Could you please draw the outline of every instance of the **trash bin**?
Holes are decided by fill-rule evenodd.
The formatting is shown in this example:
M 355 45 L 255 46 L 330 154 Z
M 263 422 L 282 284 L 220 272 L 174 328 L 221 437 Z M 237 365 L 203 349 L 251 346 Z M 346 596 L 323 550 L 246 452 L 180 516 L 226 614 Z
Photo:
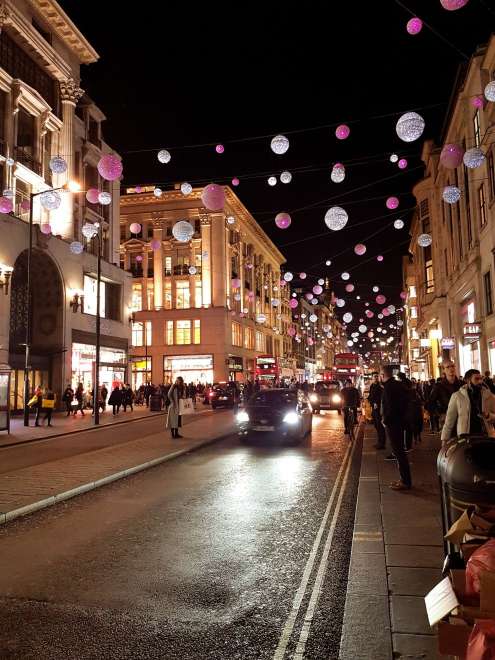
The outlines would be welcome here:
M 462 514 L 469 505 L 476 505 L 490 507 L 495 506 L 495 439 L 484 436 L 467 436 L 449 441 L 440 451 L 437 460 L 437 469 L 439 477 L 442 503 L 442 516 L 444 535 L 449 530 L 451 526 Z M 445 541 L 444 548 L 447 557 L 451 557 L 454 563 L 458 564 L 460 559 L 459 548 Z
M 155 394 L 150 396 L 149 406 L 149 410 L 152 412 L 158 412 L 162 410 L 162 399 L 161 395 L 157 395 Z

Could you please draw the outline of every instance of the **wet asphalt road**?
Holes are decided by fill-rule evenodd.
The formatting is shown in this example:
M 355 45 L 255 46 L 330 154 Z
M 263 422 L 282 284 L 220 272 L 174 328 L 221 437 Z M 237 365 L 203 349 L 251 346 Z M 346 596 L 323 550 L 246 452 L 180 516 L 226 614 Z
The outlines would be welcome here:
M 336 412 L 315 417 L 312 437 L 298 447 L 272 447 L 265 443 L 244 446 L 236 436 L 0 528 L 0 658 L 29 660 L 158 659 L 163 660 L 307 658 L 313 660 L 338 658 L 360 457 L 359 441 L 352 453 Z

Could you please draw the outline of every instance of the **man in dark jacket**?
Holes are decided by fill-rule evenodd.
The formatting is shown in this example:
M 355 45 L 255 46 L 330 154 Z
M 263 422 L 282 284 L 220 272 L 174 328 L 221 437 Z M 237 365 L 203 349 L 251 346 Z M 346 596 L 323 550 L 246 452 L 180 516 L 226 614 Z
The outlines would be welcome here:
M 492 394 L 495 394 L 495 384 L 493 379 L 490 375 L 490 371 L 485 371 L 485 376 L 483 380 L 484 384 L 488 387 Z
M 412 482 L 408 458 L 404 448 L 404 439 L 405 421 L 409 400 L 408 392 L 402 383 L 394 379 L 392 366 L 384 365 L 381 374 L 384 385 L 382 400 L 382 418 L 391 447 L 398 464 L 400 480 L 391 483 L 390 488 L 394 490 L 411 490 Z
M 372 410 L 372 416 L 374 425 L 377 432 L 377 443 L 375 446 L 376 449 L 380 450 L 385 448 L 386 436 L 381 417 L 381 405 L 383 390 L 383 386 L 380 382 L 378 373 L 373 373 L 373 382 L 370 387 L 368 399 Z
M 456 374 L 456 369 L 454 363 L 447 359 L 443 364 L 444 377 L 434 385 L 427 402 L 426 406 L 430 416 L 440 416 L 440 426 L 443 426 L 444 421 L 450 399 L 453 393 L 458 391 L 464 382 L 458 378 Z

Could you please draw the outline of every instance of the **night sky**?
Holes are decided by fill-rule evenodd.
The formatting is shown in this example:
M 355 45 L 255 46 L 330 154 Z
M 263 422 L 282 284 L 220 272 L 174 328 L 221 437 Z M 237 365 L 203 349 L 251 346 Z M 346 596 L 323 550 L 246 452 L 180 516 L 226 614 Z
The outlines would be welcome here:
M 471 0 L 461 11 L 444 11 L 438 0 L 419 0 L 341 3 L 230 3 L 223 11 L 213 5 L 147 2 L 117 9 L 115 2 L 58 0 L 101 56 L 99 63 L 82 68 L 82 86 L 109 118 L 104 126 L 105 140 L 123 156 L 125 185 L 154 183 L 165 189 L 182 180 L 198 185 L 209 182 L 228 183 L 235 175 L 242 181 L 235 191 L 287 258 L 287 270 L 330 278 L 337 295 L 346 297 L 340 273 L 347 269 L 356 288 L 352 296 L 372 301 L 371 286 L 375 283 L 393 304 L 400 304 L 401 258 L 407 252 L 409 219 L 415 201 L 409 190 L 422 174 L 420 155 L 423 140 L 407 144 L 397 138 L 394 127 L 401 113 L 416 109 L 427 121 L 423 137 L 440 142 L 442 125 L 458 69 L 480 44 L 486 43 L 495 20 L 495 3 L 490 0 Z M 340 205 L 350 214 L 347 228 L 333 233 L 324 224 L 325 211 L 332 205 Z M 283 157 L 271 153 L 270 138 L 280 132 L 290 138 L 290 149 Z M 430 25 L 413 37 L 404 28 L 411 17 L 405 6 Z M 291 184 L 269 187 L 266 179 L 287 169 L 294 175 Z M 346 180 L 338 185 L 330 181 L 331 165 L 341 161 L 346 167 Z M 292 214 L 292 226 L 286 230 L 276 229 L 273 217 L 282 210 Z M 365 308 L 347 295 L 348 305 L 338 312 L 352 311 L 356 322 Z M 352 130 L 348 140 L 336 140 L 335 127 L 346 122 Z M 167 165 L 159 164 L 155 155 L 161 147 L 171 150 L 173 160 Z M 388 160 L 392 152 L 408 159 L 408 168 L 402 171 Z M 384 202 L 389 195 L 400 197 L 399 211 L 388 211 Z M 358 241 L 367 244 L 367 255 L 358 258 L 352 249 Z M 406 228 L 396 231 L 391 224 L 399 216 L 406 221 Z M 225 154 L 216 154 L 214 144 L 225 144 Z M 375 261 L 378 254 L 385 255 L 382 264 Z

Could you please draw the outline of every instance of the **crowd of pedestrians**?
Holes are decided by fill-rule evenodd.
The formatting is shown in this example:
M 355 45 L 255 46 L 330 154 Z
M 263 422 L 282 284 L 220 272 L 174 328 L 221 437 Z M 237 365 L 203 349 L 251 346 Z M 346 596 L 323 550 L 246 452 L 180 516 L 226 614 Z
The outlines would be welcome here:
M 412 486 L 412 479 L 408 456 L 415 444 L 421 442 L 421 436 L 425 422 L 429 424 L 431 433 L 441 432 L 442 443 L 464 434 L 495 436 L 495 383 L 489 372 L 482 376 L 479 370 L 471 369 L 466 372 L 462 381 L 457 375 L 453 361 L 444 361 L 442 378 L 420 381 L 407 378 L 404 372 L 395 377 L 392 367 L 385 365 L 380 374 L 374 373 L 368 396 L 373 421 L 377 434 L 376 450 L 382 450 L 389 449 L 386 460 L 396 461 L 400 478 L 389 486 L 394 490 L 409 490 Z

